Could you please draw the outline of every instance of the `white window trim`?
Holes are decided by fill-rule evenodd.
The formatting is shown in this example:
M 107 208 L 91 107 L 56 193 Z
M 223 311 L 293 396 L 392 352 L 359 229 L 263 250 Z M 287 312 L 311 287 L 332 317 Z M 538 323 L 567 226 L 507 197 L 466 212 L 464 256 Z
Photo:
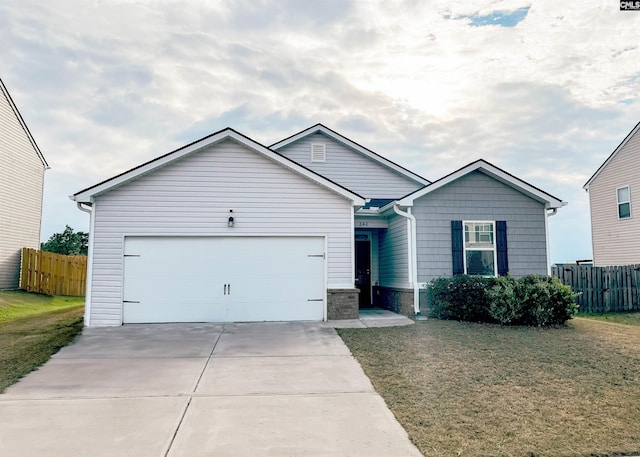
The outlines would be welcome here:
M 311 143 L 310 157 L 310 161 L 314 163 L 321 163 L 326 162 L 326 143 Z M 321 147 L 322 149 L 322 159 L 318 159 L 316 158 L 316 154 L 314 154 L 314 151 L 316 147 Z
M 464 274 L 468 274 L 467 269 L 467 260 L 466 251 L 493 251 L 494 271 L 492 276 L 483 275 L 483 277 L 497 277 L 498 262 L 497 261 L 497 244 L 496 221 L 478 220 L 462 220 L 462 225 L 463 269 Z M 465 229 L 466 224 L 490 224 L 493 226 L 493 248 L 482 247 L 466 248 Z
M 617 206 L 616 208 L 617 212 L 618 220 L 624 220 L 631 219 L 632 217 L 631 198 L 630 185 L 626 185 L 616 188 L 616 196 Z M 627 203 L 628 203 L 629 207 L 629 216 L 627 217 L 621 218 L 620 215 L 620 205 Z M 620 201 L 618 195 L 619 197 L 618 191 L 622 189 L 627 189 L 629 197 L 628 201 Z

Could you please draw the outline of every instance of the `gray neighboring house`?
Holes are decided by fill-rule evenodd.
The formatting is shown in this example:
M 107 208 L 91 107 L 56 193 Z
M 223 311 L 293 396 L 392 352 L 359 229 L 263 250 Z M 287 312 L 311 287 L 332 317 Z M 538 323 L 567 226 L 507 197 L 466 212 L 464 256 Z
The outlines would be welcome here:
M 0 289 L 16 289 L 19 283 L 21 248 L 26 247 L 39 250 L 43 197 L 44 173 L 48 165 L 3 82 L 0 79 Z
M 323 320 L 357 318 L 359 308 L 380 306 L 412 316 L 424 306 L 424 285 L 436 277 L 458 274 L 503 275 L 548 274 L 549 263 L 547 219 L 566 203 L 480 159 L 433 183 L 328 128 L 318 124 L 267 147 L 228 128 L 70 196 L 81 208 L 91 214 L 88 281 L 85 324 L 95 326 L 145 322 L 260 321 Z
M 589 193 L 593 255 L 593 266 L 616 266 L 640 264 L 640 218 L 634 213 L 640 210 L 640 125 L 639 122 L 585 184 L 582 188 Z

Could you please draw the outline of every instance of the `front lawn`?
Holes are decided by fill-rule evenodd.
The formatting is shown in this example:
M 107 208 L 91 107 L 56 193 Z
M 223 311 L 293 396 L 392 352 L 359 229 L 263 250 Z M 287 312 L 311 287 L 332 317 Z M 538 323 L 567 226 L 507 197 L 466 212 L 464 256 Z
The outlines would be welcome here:
M 631 325 L 640 325 L 640 313 L 636 312 L 613 312 L 609 313 L 589 313 L 581 314 L 578 316 L 590 319 L 594 319 L 613 323 L 617 323 Z
M 22 291 L 0 291 L 0 323 L 6 322 L 20 318 L 67 308 L 80 306 L 84 304 L 84 297 L 72 296 L 53 296 L 36 294 Z
M 640 455 L 640 327 L 576 318 L 569 322 L 568 327 L 551 329 L 514 327 L 435 320 L 421 321 L 409 327 L 357 329 L 339 329 L 339 333 L 411 438 L 425 456 L 564 456 L 601 456 Z
M 68 344 L 82 330 L 84 297 L 54 297 L 18 292 L 0 291 L 0 393 L 23 376 L 40 366 L 61 348 Z

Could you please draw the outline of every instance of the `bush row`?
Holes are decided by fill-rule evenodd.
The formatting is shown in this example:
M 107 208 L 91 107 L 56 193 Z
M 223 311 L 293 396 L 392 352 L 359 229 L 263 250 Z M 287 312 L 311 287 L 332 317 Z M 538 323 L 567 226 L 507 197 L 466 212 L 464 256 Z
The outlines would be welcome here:
M 564 285 L 556 278 L 544 276 L 527 276 L 517 279 L 508 276 L 496 278 L 490 278 L 466 275 L 460 275 L 449 278 L 439 278 L 432 281 L 427 288 L 428 301 L 431 309 L 430 315 L 435 318 L 465 321 L 497 323 L 505 325 L 549 326 L 562 325 L 577 312 L 578 306 L 575 302 L 576 295 L 569 286 Z

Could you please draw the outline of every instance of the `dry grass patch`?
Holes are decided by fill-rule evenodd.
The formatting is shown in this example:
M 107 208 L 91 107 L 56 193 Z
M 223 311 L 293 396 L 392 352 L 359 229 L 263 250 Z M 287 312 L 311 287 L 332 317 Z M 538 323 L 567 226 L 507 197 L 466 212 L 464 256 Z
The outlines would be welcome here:
M 640 327 L 580 319 L 572 320 L 567 328 L 549 329 L 514 327 L 433 320 L 419 322 L 410 327 L 370 329 L 342 329 L 339 333 L 411 438 L 425 456 L 604 456 L 640 454 Z

